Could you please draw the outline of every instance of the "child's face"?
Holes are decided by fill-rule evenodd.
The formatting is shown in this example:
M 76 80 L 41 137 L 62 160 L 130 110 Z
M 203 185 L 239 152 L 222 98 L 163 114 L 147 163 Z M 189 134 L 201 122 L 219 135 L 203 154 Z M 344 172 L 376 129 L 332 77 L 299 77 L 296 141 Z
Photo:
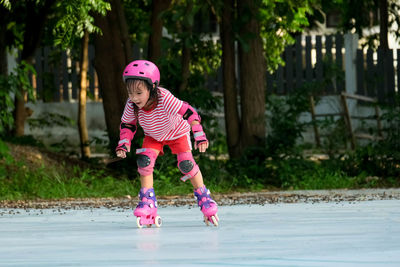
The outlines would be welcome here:
M 129 98 L 132 102 L 136 104 L 137 107 L 141 109 L 142 108 L 145 106 L 149 99 L 150 93 L 146 86 L 145 85 L 141 83 L 136 86 L 132 86 L 131 88 L 128 88 L 128 92 Z

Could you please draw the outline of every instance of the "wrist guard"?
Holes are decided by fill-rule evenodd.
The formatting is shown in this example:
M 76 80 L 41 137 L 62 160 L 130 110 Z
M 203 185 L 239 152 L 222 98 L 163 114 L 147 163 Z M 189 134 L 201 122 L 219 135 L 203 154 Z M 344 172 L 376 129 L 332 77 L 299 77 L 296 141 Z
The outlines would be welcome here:
M 120 140 L 116 149 L 117 150 L 122 150 L 126 152 L 130 152 L 131 142 L 136 132 L 136 125 L 125 123 L 121 123 L 120 128 Z
M 200 124 L 196 124 L 192 126 L 193 135 L 196 143 L 196 145 L 200 145 L 199 144 L 204 142 L 208 142 L 207 138 L 205 134 L 201 125 Z

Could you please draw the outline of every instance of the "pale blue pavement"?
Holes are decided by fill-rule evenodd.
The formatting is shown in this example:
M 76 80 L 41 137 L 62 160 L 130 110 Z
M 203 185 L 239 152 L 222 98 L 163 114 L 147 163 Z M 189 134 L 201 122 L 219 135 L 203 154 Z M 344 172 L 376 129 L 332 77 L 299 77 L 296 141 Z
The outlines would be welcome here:
M 46 210 L 14 210 L 0 209 L 0 266 L 400 266 L 400 200 L 373 200 L 375 201 L 328 203 L 314 203 L 220 206 L 220 227 L 204 226 L 199 208 L 179 207 L 161 207 L 159 213 L 163 219 L 163 227 L 137 229 L 136 220 L 131 210 L 119 209 Z

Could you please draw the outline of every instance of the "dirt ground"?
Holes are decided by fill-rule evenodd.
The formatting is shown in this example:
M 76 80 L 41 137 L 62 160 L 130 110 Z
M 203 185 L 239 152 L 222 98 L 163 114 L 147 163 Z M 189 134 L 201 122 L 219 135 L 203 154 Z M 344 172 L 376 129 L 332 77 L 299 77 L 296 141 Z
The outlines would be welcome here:
M 393 199 L 400 200 L 400 189 L 364 189 L 360 190 L 321 190 L 299 191 L 278 191 L 270 192 L 266 191 L 260 192 L 242 193 L 220 194 L 212 194 L 219 205 L 249 205 L 253 204 L 264 205 L 280 203 L 306 203 L 329 202 L 350 202 L 380 200 L 391 200 Z M 72 199 L 42 200 L 38 200 L 0 201 L 0 208 L 5 208 L 14 209 L 18 208 L 25 209 L 67 209 L 98 208 L 102 207 L 111 208 L 134 208 L 138 202 L 136 197 L 127 196 L 123 198 L 98 198 Z M 158 201 L 160 206 L 172 206 L 195 205 L 195 201 L 192 195 L 187 195 L 183 196 L 159 196 Z

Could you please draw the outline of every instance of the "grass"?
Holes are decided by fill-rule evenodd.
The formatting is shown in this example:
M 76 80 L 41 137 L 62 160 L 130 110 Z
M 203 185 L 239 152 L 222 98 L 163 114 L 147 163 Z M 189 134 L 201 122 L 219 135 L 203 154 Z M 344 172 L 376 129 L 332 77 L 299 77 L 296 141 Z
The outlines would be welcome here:
M 131 194 L 136 191 L 137 185 L 133 182 L 127 179 L 116 179 L 101 172 L 90 170 L 84 170 L 82 171 L 77 169 L 75 173 L 71 174 L 59 172 L 56 168 L 40 168 L 34 171 L 26 170 L 22 165 L 20 169 L 15 170 L 12 177 L 0 177 L 0 199 L 16 200 L 23 199 L 50 199 L 67 198 L 71 197 L 76 198 L 99 197 L 118 197 Z
M 117 166 L 116 170 L 101 168 L 97 165 L 80 165 L 66 159 L 57 158 L 56 165 L 53 158 L 48 160 L 44 155 L 38 163 L 29 162 L 29 155 L 15 159 L 15 153 L 11 156 L 10 151 L 0 141 L 0 200 L 49 199 L 74 198 L 119 197 L 136 195 L 140 188 L 140 181 L 137 175 L 135 162 L 126 160 L 122 161 L 125 167 Z M 214 160 L 196 155 L 196 160 L 200 166 L 206 184 L 213 192 L 226 193 L 234 191 L 258 191 L 267 189 L 284 190 L 295 190 L 336 189 L 345 188 L 349 189 L 387 187 L 399 187 L 400 180 L 394 176 L 384 178 L 376 176 L 366 171 L 355 172 L 354 164 L 351 160 L 331 162 L 317 162 L 301 158 L 291 158 L 250 162 L 246 164 L 239 164 L 233 161 Z M 182 175 L 177 168 L 174 155 L 166 155 L 158 159 L 156 165 L 154 173 L 154 186 L 158 195 L 185 195 L 193 193 L 190 181 L 184 183 L 179 179 Z M 391 173 L 397 173 L 400 167 L 396 167 Z M 45 164 L 47 159 L 51 164 Z M 354 173 L 349 175 L 349 169 Z M 340 165 L 345 163 L 345 168 Z
M 121 197 L 128 195 L 137 195 L 140 188 L 140 180 L 136 171 L 136 164 L 125 160 L 125 164 L 130 166 L 124 169 L 129 175 L 123 172 L 102 168 L 97 164 L 79 166 L 74 162 L 57 158 L 57 163 L 55 164 L 53 159 L 50 160 L 43 156 L 40 163 L 32 163 L 26 158 L 20 158 L 15 161 L 3 147 L 3 152 L 0 156 L 0 200 L 50 199 L 73 198 Z M 184 183 L 179 179 L 182 175 L 174 164 L 170 164 L 170 157 L 166 157 L 165 159 L 161 158 L 156 166 L 162 170 L 156 168 L 154 172 L 154 185 L 157 190 L 157 195 L 182 195 L 191 194 L 193 189 L 190 180 Z M 52 164 L 45 164 L 46 159 Z M 35 150 L 34 155 L 38 152 Z
M 73 172 L 64 172 L 65 169 L 53 167 L 41 167 L 34 170 L 30 170 L 21 162 L 14 165 L 9 165 L 5 167 L 1 167 L 0 186 L 0 200 L 50 199 L 75 198 L 119 197 L 123 197 L 127 195 L 136 195 L 140 188 L 140 183 L 138 177 L 131 179 L 124 175 L 118 176 L 107 174 L 107 170 L 83 169 L 76 167 Z M 170 176 L 161 174 L 156 169 L 154 184 L 158 195 L 182 195 L 191 194 L 193 189 L 190 181 L 184 182 L 180 181 L 180 174 Z M 133 168 L 132 172 L 136 172 L 136 168 Z M 5 176 L 6 173 L 10 174 Z

